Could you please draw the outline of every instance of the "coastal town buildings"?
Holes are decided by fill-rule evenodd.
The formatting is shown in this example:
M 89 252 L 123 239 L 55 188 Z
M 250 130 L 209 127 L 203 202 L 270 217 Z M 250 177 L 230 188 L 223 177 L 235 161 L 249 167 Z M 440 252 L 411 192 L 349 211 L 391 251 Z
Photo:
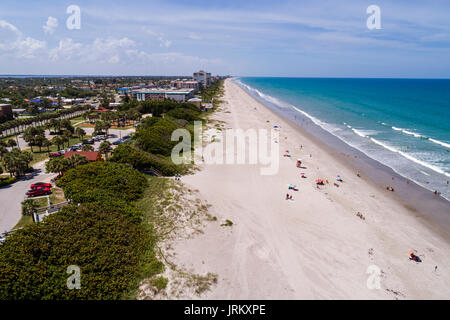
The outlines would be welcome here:
M 200 72 L 195 72 L 193 73 L 193 77 L 194 81 L 198 81 L 200 83 L 205 87 L 209 87 L 211 83 L 211 73 L 206 72 L 202 70 L 198 71 Z
M 134 98 L 139 101 L 154 100 L 161 101 L 167 99 L 171 99 L 177 101 L 184 102 L 188 100 L 194 96 L 194 89 L 146 89 L 144 90 L 137 90 L 132 92 Z
M 191 89 L 198 90 L 199 88 L 199 82 L 194 80 L 190 80 L 184 79 L 182 80 L 178 79 L 170 82 L 171 86 L 178 89 Z

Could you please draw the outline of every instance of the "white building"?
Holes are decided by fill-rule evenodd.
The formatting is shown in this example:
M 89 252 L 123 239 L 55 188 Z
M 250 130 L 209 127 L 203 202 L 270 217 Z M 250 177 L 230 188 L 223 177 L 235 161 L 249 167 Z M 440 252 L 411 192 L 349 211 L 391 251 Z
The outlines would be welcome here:
M 188 100 L 194 96 L 194 89 L 147 89 L 145 90 L 139 90 L 133 91 L 133 95 L 135 99 L 139 101 L 154 100 L 161 101 L 166 99 L 170 99 L 182 102 L 184 102 Z
M 200 72 L 195 72 L 193 73 L 193 77 L 194 81 L 198 81 L 200 83 L 205 87 L 208 87 L 211 83 L 211 73 L 206 72 L 202 70 L 198 71 Z

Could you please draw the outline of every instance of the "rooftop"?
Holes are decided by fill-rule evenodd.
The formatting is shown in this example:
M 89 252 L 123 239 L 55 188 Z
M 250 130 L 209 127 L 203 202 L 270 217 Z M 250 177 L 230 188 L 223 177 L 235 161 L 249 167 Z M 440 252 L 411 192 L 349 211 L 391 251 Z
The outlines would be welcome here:
M 69 151 L 64 154 L 64 159 L 69 158 L 76 154 L 78 154 L 82 156 L 85 156 L 89 162 L 97 161 L 97 160 L 99 157 L 99 152 L 93 151 Z

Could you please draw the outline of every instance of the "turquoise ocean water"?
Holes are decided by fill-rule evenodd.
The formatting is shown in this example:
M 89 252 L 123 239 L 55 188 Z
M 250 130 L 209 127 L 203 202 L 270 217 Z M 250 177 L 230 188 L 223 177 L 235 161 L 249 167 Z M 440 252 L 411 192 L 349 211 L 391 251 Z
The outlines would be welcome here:
M 399 174 L 432 191 L 438 190 L 445 199 L 450 200 L 450 119 L 450 79 L 429 80 L 423 79 L 370 79 L 304 78 L 265 78 L 243 77 L 234 81 L 259 100 L 281 109 L 292 109 L 298 112 L 300 116 L 305 116 L 328 132 L 370 157 L 391 168 Z

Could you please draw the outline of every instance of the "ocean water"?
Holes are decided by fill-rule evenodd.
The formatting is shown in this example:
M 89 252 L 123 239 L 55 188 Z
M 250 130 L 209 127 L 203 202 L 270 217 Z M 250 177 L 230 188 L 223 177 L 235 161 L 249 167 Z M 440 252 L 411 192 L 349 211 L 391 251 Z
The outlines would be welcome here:
M 302 117 L 306 117 L 317 125 L 368 156 L 391 168 L 399 174 L 432 191 L 437 190 L 446 199 L 450 201 L 450 79 L 359 79 L 317 78 L 269 78 L 243 77 L 234 81 L 259 100 L 276 108 L 295 110 Z

